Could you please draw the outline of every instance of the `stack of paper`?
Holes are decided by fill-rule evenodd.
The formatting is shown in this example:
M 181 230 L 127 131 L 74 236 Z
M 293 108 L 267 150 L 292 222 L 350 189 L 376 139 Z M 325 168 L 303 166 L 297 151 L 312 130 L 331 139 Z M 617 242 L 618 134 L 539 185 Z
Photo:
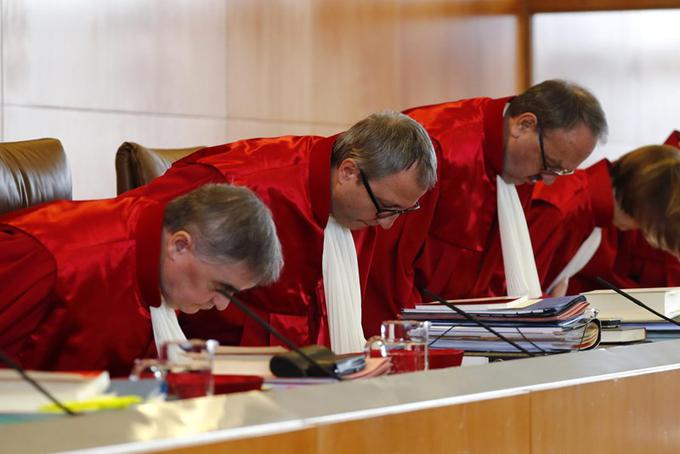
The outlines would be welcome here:
M 531 352 L 542 353 L 553 353 L 594 348 L 600 341 L 600 326 L 594 311 L 583 296 L 567 296 L 567 297 L 530 300 L 520 307 L 508 308 L 505 303 L 498 309 L 487 303 L 482 306 L 455 304 L 459 308 L 463 307 L 468 312 L 504 336 Z M 412 309 L 405 309 L 402 314 L 404 319 L 431 320 L 431 348 L 458 348 L 469 352 L 512 353 L 518 352 L 517 348 L 501 339 L 486 329 L 460 315 L 443 304 L 424 304 Z
M 231 346 L 219 346 L 216 354 L 213 366 L 213 373 L 219 375 L 256 375 L 268 378 L 273 376 L 270 371 L 269 363 L 273 355 L 287 352 L 288 350 L 280 346 L 251 347 Z

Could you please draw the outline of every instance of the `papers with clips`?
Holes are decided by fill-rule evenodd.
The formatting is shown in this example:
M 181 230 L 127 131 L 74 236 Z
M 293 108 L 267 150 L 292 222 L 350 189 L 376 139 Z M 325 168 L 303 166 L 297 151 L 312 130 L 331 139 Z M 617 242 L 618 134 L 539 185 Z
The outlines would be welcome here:
M 469 306 L 467 312 L 475 316 L 500 333 L 529 351 L 537 353 L 553 353 L 593 348 L 600 342 L 600 323 L 595 317 L 596 313 L 589 305 L 585 298 L 581 295 L 528 301 L 523 307 L 507 308 L 493 308 Z M 516 353 L 517 349 L 483 328 L 464 318 L 445 306 L 440 305 L 433 311 L 429 305 L 403 310 L 402 318 L 431 321 L 431 348 L 456 348 L 471 352 L 496 353 Z

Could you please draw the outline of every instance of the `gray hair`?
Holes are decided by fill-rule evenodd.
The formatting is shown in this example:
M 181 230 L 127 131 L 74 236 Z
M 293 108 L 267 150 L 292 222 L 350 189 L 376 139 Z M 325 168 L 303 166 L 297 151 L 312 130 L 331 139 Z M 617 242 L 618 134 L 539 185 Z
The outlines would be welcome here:
M 380 178 L 407 170 L 415 164 L 417 168 L 418 185 L 425 190 L 430 189 L 435 185 L 437 177 L 437 160 L 432 143 L 425 129 L 417 122 L 406 115 L 391 110 L 373 114 L 357 123 L 348 130 L 340 134 L 334 145 L 331 160 L 332 166 L 336 167 L 347 158 L 354 159 L 367 178 Z
M 555 79 L 557 80 L 548 80 L 533 86 L 510 101 L 506 116 L 515 117 L 527 112 L 534 113 L 538 118 L 539 124 L 543 131 L 548 131 L 556 129 L 564 129 L 569 130 L 580 124 L 584 124 L 598 141 L 604 141 L 606 137 L 608 128 L 604 111 L 595 96 L 586 89 L 574 83 Z
M 277 280 L 284 264 L 280 244 L 270 210 L 250 189 L 226 184 L 207 184 L 173 200 L 165 207 L 164 226 L 170 232 L 185 230 L 191 234 L 195 242 L 197 254 L 203 259 L 220 263 L 229 263 L 244 262 L 261 286 Z

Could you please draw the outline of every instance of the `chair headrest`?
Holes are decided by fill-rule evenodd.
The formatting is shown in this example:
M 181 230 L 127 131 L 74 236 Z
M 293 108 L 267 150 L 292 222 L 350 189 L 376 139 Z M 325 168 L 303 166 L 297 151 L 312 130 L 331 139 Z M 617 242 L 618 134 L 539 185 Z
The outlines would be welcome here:
M 50 138 L 23 141 L 0 143 L 0 189 L 0 213 L 27 207 L 49 201 L 63 199 L 70 200 L 72 196 L 72 183 L 70 171 L 62 145 L 59 140 Z
M 154 149 L 148 148 L 133 142 L 125 142 L 118 148 L 115 161 L 117 180 L 117 193 L 120 194 L 127 191 L 146 184 L 162 174 L 176 161 L 204 147 L 200 146 L 194 147 L 175 149 Z

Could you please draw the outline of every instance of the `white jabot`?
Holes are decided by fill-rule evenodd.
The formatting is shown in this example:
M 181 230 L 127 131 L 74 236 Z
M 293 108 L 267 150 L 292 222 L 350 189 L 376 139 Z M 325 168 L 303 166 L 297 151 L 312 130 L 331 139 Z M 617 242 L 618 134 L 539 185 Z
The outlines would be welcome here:
M 570 278 L 583 269 L 592 258 L 600 245 L 602 236 L 602 231 L 600 227 L 595 227 L 589 236 L 581 245 L 575 254 L 565 267 L 553 281 L 548 288 L 546 292 L 550 293 L 557 284 L 563 280 Z
M 497 202 L 500 236 L 508 296 L 528 296 L 532 298 L 539 298 L 542 294 L 526 220 L 515 185 L 506 183 L 501 177 L 497 175 Z
M 331 216 L 324 231 L 324 240 L 322 262 L 323 280 L 331 345 L 331 349 L 338 354 L 363 351 L 365 342 L 362 326 L 361 294 L 358 263 L 355 245 L 350 230 L 342 226 Z
M 161 345 L 169 341 L 176 340 L 186 340 L 186 337 L 179 325 L 175 310 L 169 307 L 162 297 L 160 307 L 150 307 L 150 312 L 154 337 L 158 353 L 161 351 Z

